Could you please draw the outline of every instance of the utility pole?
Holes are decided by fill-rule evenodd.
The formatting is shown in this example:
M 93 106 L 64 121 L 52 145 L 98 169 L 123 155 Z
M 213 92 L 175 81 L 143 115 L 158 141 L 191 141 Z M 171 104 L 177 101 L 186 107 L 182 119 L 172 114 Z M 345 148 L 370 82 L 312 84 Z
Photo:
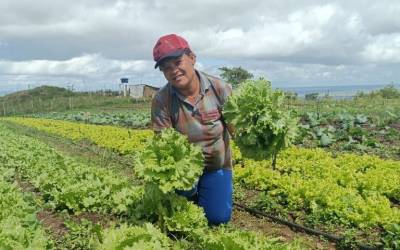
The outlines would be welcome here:
M 67 84 L 67 89 L 71 91 L 74 91 L 74 84 L 70 83 L 71 84 Z

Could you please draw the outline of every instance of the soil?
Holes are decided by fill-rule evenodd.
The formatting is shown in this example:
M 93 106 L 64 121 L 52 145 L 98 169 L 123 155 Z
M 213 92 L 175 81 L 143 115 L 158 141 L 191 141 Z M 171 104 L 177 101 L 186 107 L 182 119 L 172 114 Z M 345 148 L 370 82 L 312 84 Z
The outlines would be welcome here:
M 299 232 L 294 231 L 290 228 L 286 226 L 278 224 L 272 222 L 266 218 L 259 218 L 252 215 L 244 211 L 239 210 L 235 209 L 232 216 L 232 224 L 241 228 L 258 232 L 269 237 L 280 238 L 287 243 L 296 239 L 300 239 L 309 249 L 336 249 L 335 244 L 322 239 L 315 236 L 311 236 L 307 234 Z
M 400 121 L 396 121 L 398 122 L 392 122 L 394 123 L 390 124 L 390 128 L 391 127 L 400 131 Z
M 37 219 L 41 222 L 44 227 L 45 228 L 50 230 L 52 235 L 56 238 L 60 238 L 69 232 L 69 231 L 65 224 L 64 223 L 64 219 L 58 214 L 48 210 L 44 210 L 37 213 Z
M 74 222 L 79 223 L 84 219 L 89 221 L 93 223 L 94 224 L 98 224 L 102 226 L 102 228 L 106 228 L 111 226 L 112 224 L 118 220 L 117 217 L 114 216 L 109 214 L 102 214 L 87 212 L 85 212 L 78 215 L 71 216 L 71 218 Z
M 52 235 L 57 239 L 61 238 L 63 236 L 69 232 L 69 231 L 64 222 L 65 219 L 63 215 L 55 211 L 46 209 L 38 212 L 36 216 L 45 228 L 49 230 Z M 118 220 L 115 216 L 107 214 L 101 214 L 88 212 L 84 212 L 76 215 L 68 215 L 68 219 L 69 218 L 76 223 L 80 223 L 84 219 L 88 220 L 94 224 L 98 224 L 105 228 L 110 226 L 114 222 Z M 42 194 L 30 183 L 21 179 L 22 178 L 16 175 L 15 179 L 23 191 L 32 193 L 37 199 L 42 199 Z

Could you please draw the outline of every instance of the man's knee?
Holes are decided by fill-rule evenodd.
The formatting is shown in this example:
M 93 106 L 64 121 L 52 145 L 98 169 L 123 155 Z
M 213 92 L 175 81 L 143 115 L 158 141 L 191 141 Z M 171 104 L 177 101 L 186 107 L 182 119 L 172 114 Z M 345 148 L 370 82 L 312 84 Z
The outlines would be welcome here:
M 209 172 L 204 174 L 200 180 L 199 187 L 199 205 L 204 208 L 205 213 L 208 220 L 210 224 L 221 224 L 229 222 L 231 218 L 232 210 L 232 173 L 230 170 L 226 170 L 220 169 L 220 170 Z
M 213 225 L 225 224 L 229 222 L 231 219 L 232 209 L 226 208 L 228 209 L 223 210 L 219 210 L 219 211 L 215 209 L 213 210 L 205 211 L 205 213 L 209 223 Z

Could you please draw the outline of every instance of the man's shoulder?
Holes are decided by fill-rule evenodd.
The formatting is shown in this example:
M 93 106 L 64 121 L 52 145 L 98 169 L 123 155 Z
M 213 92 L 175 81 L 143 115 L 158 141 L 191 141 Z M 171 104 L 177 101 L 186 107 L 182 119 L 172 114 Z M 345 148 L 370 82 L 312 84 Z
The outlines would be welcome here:
M 220 84 L 229 84 L 227 83 L 222 79 L 218 77 L 207 73 L 202 71 L 199 71 L 204 77 L 213 82 L 216 82 Z
M 157 91 L 154 97 L 154 101 L 155 100 L 158 102 L 163 103 L 168 102 L 169 99 L 170 101 L 171 89 L 170 83 L 167 83 Z
M 213 84 L 213 87 L 217 89 L 217 90 L 224 89 L 231 86 L 231 85 L 222 79 L 216 76 L 200 71 L 201 74 L 210 81 L 211 84 Z

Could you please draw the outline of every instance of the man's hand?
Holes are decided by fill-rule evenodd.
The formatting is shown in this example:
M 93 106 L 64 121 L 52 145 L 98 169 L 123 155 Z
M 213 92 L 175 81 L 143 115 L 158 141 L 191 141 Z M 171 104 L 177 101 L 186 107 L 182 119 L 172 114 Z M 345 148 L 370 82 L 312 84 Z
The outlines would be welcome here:
M 235 133 L 235 129 L 232 124 L 227 124 L 227 128 L 229 133 L 232 139 L 233 137 L 234 139 Z

